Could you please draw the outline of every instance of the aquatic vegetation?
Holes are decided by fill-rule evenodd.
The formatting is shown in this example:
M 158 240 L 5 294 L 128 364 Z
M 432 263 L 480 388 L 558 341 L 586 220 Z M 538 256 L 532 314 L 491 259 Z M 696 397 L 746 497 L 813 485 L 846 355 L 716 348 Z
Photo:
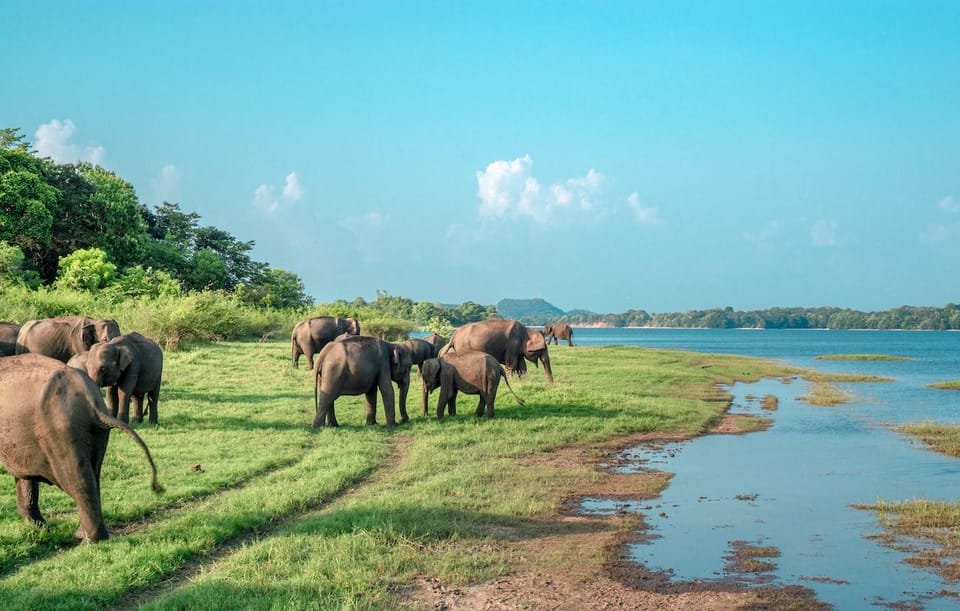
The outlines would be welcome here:
M 922 423 L 904 424 L 894 428 L 899 432 L 911 436 L 925 443 L 930 449 L 949 456 L 960 457 L 960 426 L 933 422 L 924 422 Z
M 929 384 L 927 386 L 931 388 L 937 389 L 948 390 L 960 390 L 960 380 L 953 380 L 951 381 L 947 381 Z
M 912 554 L 903 560 L 910 565 L 932 568 L 941 574 L 947 581 L 957 581 L 960 577 L 960 502 L 921 500 L 890 502 L 881 500 L 871 505 L 857 504 L 853 508 L 877 512 L 879 521 L 885 530 L 883 534 L 874 536 L 886 546 Z
M 851 401 L 853 397 L 853 393 L 839 388 L 830 383 L 819 380 L 816 380 L 811 383 L 810 392 L 805 395 L 798 396 L 797 399 L 815 406 L 830 407 L 840 405 Z

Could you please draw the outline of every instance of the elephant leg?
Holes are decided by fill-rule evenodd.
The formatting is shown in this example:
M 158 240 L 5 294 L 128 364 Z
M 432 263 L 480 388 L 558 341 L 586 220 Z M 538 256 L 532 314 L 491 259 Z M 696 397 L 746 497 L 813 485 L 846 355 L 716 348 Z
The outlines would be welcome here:
M 396 424 L 395 395 L 391 378 L 388 371 L 381 374 L 378 385 L 383 400 L 386 424 L 387 428 L 393 428 Z
M 111 385 L 106 392 L 107 398 L 107 405 L 111 414 L 114 418 L 118 417 L 119 401 L 119 385 Z
M 75 534 L 75 538 L 84 540 L 89 543 L 107 539 L 109 534 L 103 520 L 100 499 L 100 489 L 92 464 L 81 464 L 78 476 L 79 481 L 70 486 L 66 486 L 65 490 L 76 502 L 80 518 L 80 524 Z
M 158 424 L 158 406 L 159 386 L 152 390 L 147 394 L 148 406 L 148 420 L 150 424 Z
M 400 411 L 400 423 L 405 423 L 409 421 L 409 419 L 406 408 L 406 403 L 409 387 L 409 380 L 406 381 L 408 382 L 400 384 L 399 413 Z
M 17 478 L 16 483 L 17 509 L 26 523 L 41 527 L 46 527 L 46 522 L 39 509 L 39 485 L 36 481 Z
M 143 395 L 133 395 L 131 400 L 133 405 L 133 413 L 132 418 L 135 422 L 139 423 L 143 423 Z
M 130 393 L 117 385 L 118 389 L 117 393 L 119 406 L 117 414 L 117 418 L 128 424 L 129 422 L 129 410 L 131 399 Z
M 294 340 L 290 343 L 292 344 L 291 353 L 292 365 L 294 369 L 298 369 L 299 358 L 302 353 L 296 340 Z
M 334 411 L 334 402 L 337 395 L 332 393 L 321 390 L 319 394 L 317 412 L 313 424 L 313 428 L 318 428 L 326 426 L 335 427 L 339 425 L 336 421 Z
M 486 398 L 484 393 L 479 394 L 479 400 L 478 405 L 475 411 L 475 418 L 481 418 L 484 413 L 484 409 L 486 402 Z
M 303 352 L 307 358 L 311 371 L 314 369 L 315 362 L 314 359 L 314 352 L 309 347 Z
M 488 420 L 494 418 L 494 407 L 497 389 L 495 385 L 492 391 L 486 394 L 486 405 L 485 416 Z
M 376 418 L 377 388 L 375 387 L 365 393 L 366 407 L 366 425 L 376 425 Z

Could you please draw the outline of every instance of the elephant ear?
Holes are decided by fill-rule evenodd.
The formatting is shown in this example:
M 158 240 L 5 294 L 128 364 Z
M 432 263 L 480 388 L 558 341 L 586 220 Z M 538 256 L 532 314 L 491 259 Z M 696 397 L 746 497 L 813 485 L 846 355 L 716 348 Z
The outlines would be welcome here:
M 121 372 L 122 371 L 126 370 L 134 360 L 134 355 L 132 350 L 128 346 L 120 345 L 118 351 L 118 361 Z
M 528 338 L 525 347 L 525 353 L 530 354 L 545 349 L 546 345 L 544 337 L 540 332 L 536 332 L 528 335 Z

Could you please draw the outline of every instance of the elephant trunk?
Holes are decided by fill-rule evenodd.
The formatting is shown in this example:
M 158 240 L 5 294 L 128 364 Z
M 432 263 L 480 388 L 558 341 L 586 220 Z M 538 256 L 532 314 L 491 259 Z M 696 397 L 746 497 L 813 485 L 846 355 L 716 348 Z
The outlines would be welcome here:
M 553 379 L 552 370 L 549 357 L 548 351 L 544 348 L 541 358 L 543 362 L 544 369 L 547 381 L 552 383 Z

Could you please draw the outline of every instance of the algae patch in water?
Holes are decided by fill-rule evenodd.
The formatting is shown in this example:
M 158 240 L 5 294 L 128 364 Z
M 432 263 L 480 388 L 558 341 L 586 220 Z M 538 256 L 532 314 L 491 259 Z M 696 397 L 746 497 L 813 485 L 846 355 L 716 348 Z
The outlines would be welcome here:
M 908 357 L 880 354 L 833 354 L 831 355 L 822 355 L 815 357 L 818 360 L 853 361 L 906 361 L 913 360 Z
M 926 385 L 930 388 L 945 390 L 960 390 L 960 380 L 951 380 L 953 381 L 948 381 L 933 383 Z

